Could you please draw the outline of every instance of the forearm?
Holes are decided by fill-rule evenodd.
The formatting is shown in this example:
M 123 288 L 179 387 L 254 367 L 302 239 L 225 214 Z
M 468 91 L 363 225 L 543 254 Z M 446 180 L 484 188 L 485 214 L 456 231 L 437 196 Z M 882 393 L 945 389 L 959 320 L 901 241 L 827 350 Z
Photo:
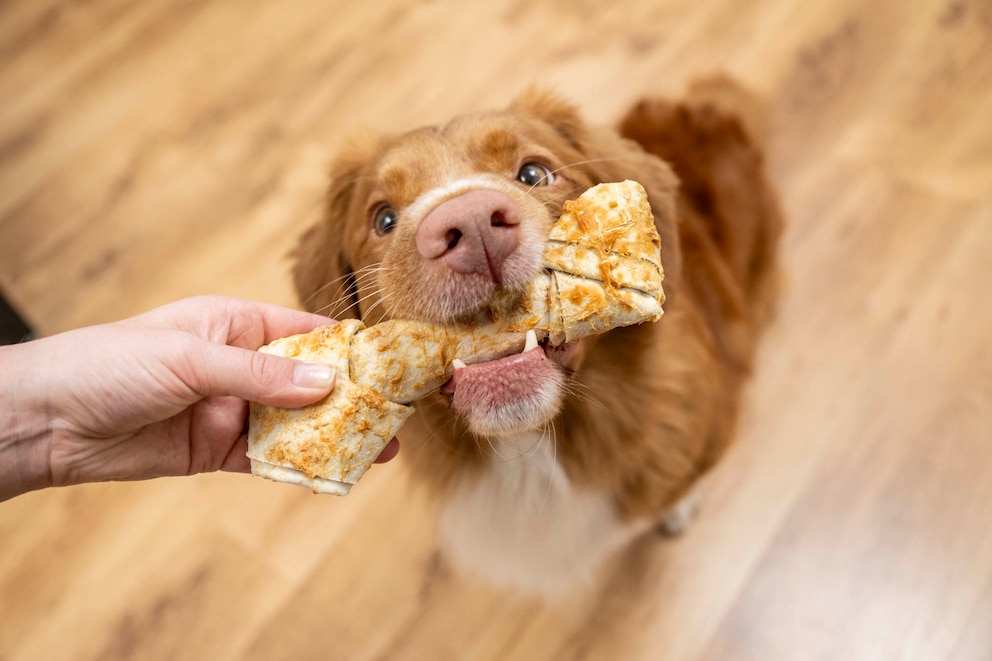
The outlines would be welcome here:
M 33 346 L 26 345 L 0 346 L 0 501 L 6 500 L 22 493 L 50 486 L 51 476 L 49 462 L 51 434 L 51 418 L 47 400 L 31 372 Z

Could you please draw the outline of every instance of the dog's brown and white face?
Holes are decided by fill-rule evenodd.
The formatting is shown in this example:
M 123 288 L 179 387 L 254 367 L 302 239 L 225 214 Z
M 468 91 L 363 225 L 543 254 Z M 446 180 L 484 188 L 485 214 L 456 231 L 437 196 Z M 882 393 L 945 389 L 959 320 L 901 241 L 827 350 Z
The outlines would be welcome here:
M 632 178 L 646 185 L 667 252 L 662 256 L 669 278 L 665 288 L 671 295 L 671 276 L 678 269 L 672 205 L 674 180 L 667 167 L 614 135 L 588 130 L 571 107 L 550 96 L 530 92 L 503 111 L 461 116 L 443 125 L 423 128 L 398 137 L 370 140 L 340 156 L 333 167 L 327 220 L 304 237 L 296 273 L 297 286 L 308 308 L 341 317 L 356 309 L 369 325 L 393 317 L 445 324 L 483 315 L 497 292 L 522 290 L 541 268 L 547 234 L 566 202 L 596 183 Z M 443 392 L 468 429 L 480 435 L 500 436 L 542 427 L 560 410 L 569 377 L 579 368 L 592 341 L 581 346 L 545 347 L 459 370 Z

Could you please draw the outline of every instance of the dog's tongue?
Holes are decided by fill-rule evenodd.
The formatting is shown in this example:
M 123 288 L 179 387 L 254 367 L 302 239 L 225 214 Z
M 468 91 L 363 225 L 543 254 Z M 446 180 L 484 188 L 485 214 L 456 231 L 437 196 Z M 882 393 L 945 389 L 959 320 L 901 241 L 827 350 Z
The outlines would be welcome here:
M 453 406 L 457 409 L 468 409 L 501 407 L 508 403 L 526 398 L 545 383 L 555 368 L 545 354 L 544 349 L 538 348 L 492 361 L 471 365 L 455 370 L 453 378 L 442 388 L 443 392 L 454 393 Z

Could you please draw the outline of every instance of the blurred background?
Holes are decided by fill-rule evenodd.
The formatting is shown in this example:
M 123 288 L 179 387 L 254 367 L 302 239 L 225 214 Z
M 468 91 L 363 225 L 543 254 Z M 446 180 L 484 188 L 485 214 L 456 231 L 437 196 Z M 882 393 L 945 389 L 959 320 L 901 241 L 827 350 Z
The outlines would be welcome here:
M 0 505 L 0 659 L 872 659 L 991 659 L 992 655 L 992 231 L 992 5 L 986 0 L 819 0 L 621 0 L 548 3 L 495 0 L 486 3 L 234 0 L 6 0 L 0 4 L 0 292 L 38 335 L 120 318 L 190 294 L 217 293 L 295 306 L 286 257 L 298 234 L 319 216 L 327 160 L 347 136 L 361 130 L 399 131 L 478 109 L 503 106 L 529 84 L 548 86 L 576 103 L 591 122 L 610 123 L 641 96 L 676 95 L 695 77 L 722 70 L 758 92 L 768 108 L 768 165 L 790 222 L 782 247 L 788 282 L 776 321 L 764 339 L 735 448 L 708 480 L 701 517 L 680 541 L 647 538 L 617 560 L 600 586 L 557 605 L 494 591 L 450 570 L 436 548 L 433 506 L 409 485 L 400 461 L 374 468 L 347 499 L 335 499 L 237 474 L 89 486 L 27 494 Z

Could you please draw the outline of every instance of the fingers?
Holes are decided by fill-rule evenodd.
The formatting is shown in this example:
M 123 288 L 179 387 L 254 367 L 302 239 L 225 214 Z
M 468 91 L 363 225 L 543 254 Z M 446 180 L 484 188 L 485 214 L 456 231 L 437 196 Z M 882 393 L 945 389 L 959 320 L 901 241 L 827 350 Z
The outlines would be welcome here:
M 302 311 L 290 309 L 272 305 L 255 304 L 262 317 L 265 332 L 263 343 L 268 343 L 276 339 L 295 334 L 307 333 L 319 327 L 334 323 L 334 320 L 324 316 Z
M 187 331 L 202 338 L 251 349 L 289 335 L 306 333 L 335 321 L 327 317 L 280 306 L 220 296 L 196 296 L 167 304 L 135 317 L 130 321 Z
M 230 472 L 251 473 L 251 467 L 250 460 L 247 456 L 248 448 L 247 435 L 241 435 L 237 442 L 232 446 L 231 450 L 225 458 L 218 470 Z
M 333 387 L 335 378 L 334 370 L 331 366 L 319 363 L 307 362 L 261 353 L 252 350 L 214 344 L 204 341 L 188 363 L 187 374 L 180 374 L 190 387 L 202 396 L 232 396 L 268 405 L 289 408 L 294 408 L 315 402 L 328 394 Z

